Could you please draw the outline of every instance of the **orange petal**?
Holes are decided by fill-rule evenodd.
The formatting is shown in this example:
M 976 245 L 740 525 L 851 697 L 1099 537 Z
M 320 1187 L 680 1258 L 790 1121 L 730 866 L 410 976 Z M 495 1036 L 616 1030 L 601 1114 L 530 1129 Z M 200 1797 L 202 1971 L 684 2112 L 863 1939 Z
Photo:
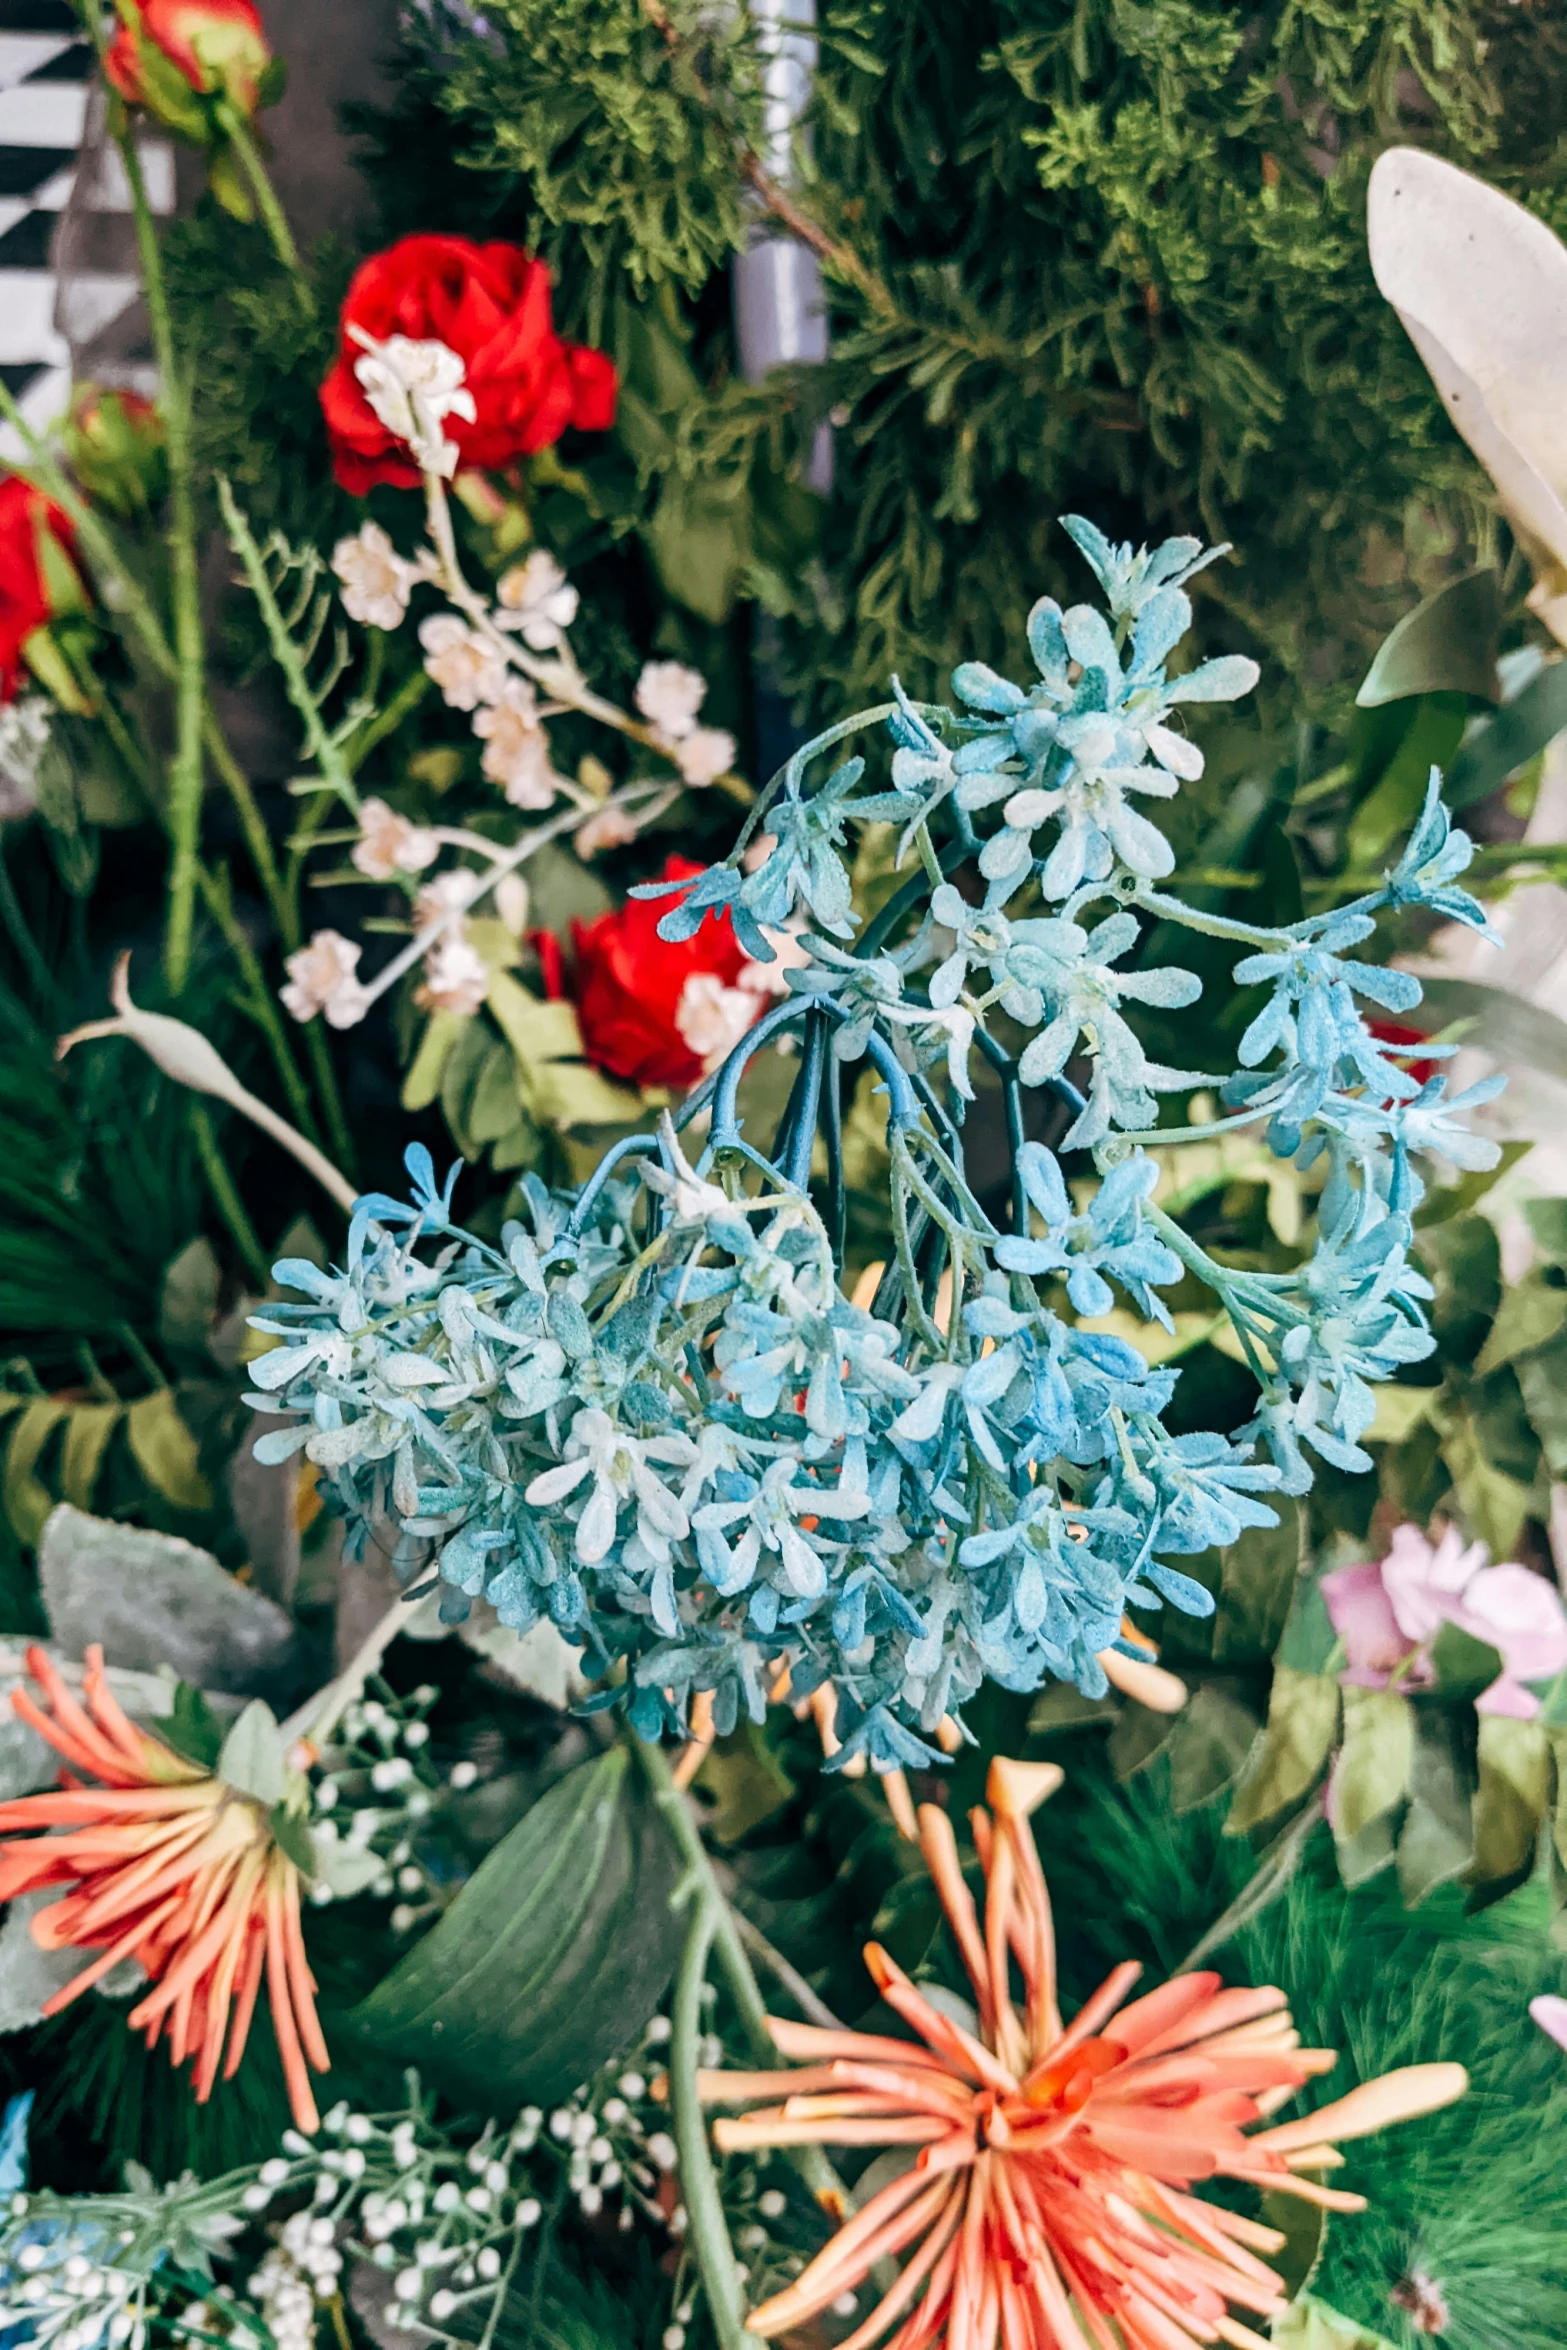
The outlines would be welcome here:
M 998 1818 L 1026 1819 L 1064 1783 L 1064 1772 L 1052 1762 L 1024 1762 L 997 1756 L 990 1765 L 986 1786 L 986 1801 Z
M 1248 2139 L 1249 2148 L 1279 2154 L 1324 2141 L 1356 2137 L 1441 2109 L 1466 2093 L 1469 2083 L 1464 2067 L 1454 2063 L 1435 2063 L 1401 2068 L 1359 2086 L 1335 2102 Z

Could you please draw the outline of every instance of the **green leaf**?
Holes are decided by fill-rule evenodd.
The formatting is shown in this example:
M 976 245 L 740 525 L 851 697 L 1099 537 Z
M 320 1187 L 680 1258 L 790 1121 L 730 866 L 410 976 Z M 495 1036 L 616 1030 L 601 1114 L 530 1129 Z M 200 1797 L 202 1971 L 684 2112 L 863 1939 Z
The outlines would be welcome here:
M 69 1404 L 52 1398 L 28 1402 L 13 1427 L 7 1449 L 3 1487 L 3 1504 L 6 1517 L 21 1542 L 35 1545 L 54 1504 L 54 1498 L 36 1473 L 37 1464 L 52 1434 L 69 1412 Z
M 1539 1439 L 1548 1469 L 1555 1478 L 1567 1478 L 1567 1339 L 1520 1360 L 1514 1370 L 1530 1423 Z
M 1339 1728 L 1341 1692 L 1335 1679 L 1281 1665 L 1276 1667 L 1265 1733 L 1243 1778 L 1226 1823 L 1226 1834 L 1237 1835 L 1264 1823 L 1311 1792 L 1326 1765 Z
M 1502 1143 L 1496 1166 L 1467 1173 L 1455 1184 L 1432 1187 L 1412 1220 L 1417 1230 L 1425 1230 L 1471 1212 L 1477 1204 L 1533 1146 L 1528 1140 L 1515 1140 Z
M 1211 1654 L 1215 1663 L 1250 1664 L 1270 1658 L 1278 1647 L 1296 1597 L 1300 1557 L 1300 1514 L 1294 1500 L 1277 1497 L 1277 1525 L 1247 1528 L 1235 1544 L 1219 1552 L 1220 1574 Z
M 1541 1828 L 1549 1808 L 1551 1773 L 1550 1745 L 1545 1728 L 1536 1720 L 1522 1720 L 1495 1714 L 1478 1716 L 1477 1758 L 1478 1784 L 1473 1805 L 1474 1883 L 1504 1887 L 1525 1877 L 1534 1866 Z
M 197 1442 L 179 1413 L 173 1391 L 164 1387 L 132 1404 L 125 1417 L 130 1449 L 146 1481 L 177 1509 L 204 1511 L 212 1506 L 212 1491 L 199 1469 Z
M 403 1108 L 412 1112 L 429 1107 L 439 1096 L 447 1060 L 463 1032 L 471 1023 L 473 1016 L 441 1011 L 431 1013 L 417 1051 L 405 1075 L 401 1098 Z
M 695 1784 L 714 1803 L 705 1823 L 708 1833 L 722 1843 L 734 1842 L 781 1811 L 794 1795 L 794 1785 L 758 1727 L 748 1721 L 730 1735 L 716 1741 L 696 1774 Z
M 1500 578 L 1488 565 L 1453 579 L 1404 616 L 1382 643 L 1356 696 L 1357 707 L 1369 708 L 1427 693 L 1456 692 L 1496 705 L 1502 699 L 1497 660 L 1501 615 Z
M 656 508 L 642 535 L 658 577 L 666 592 L 707 621 L 719 626 L 729 619 L 742 583 L 751 550 L 749 505 L 740 486 L 668 474 Z
M 1345 1686 L 1343 1690 L 1343 1745 L 1334 1774 L 1332 1810 L 1336 1835 L 1350 1841 L 1402 1804 L 1408 1786 L 1414 1751 L 1415 1727 L 1411 1708 L 1397 1692 Z
M 1510 1555 L 1535 1501 L 1532 1484 L 1522 1483 L 1497 1462 L 1495 1436 L 1489 1439 L 1475 1412 L 1465 1409 L 1456 1413 L 1444 1437 L 1442 1451 L 1465 1517 L 1475 1535 L 1500 1559 Z
M 1475 1372 L 1481 1377 L 1502 1365 L 1547 1345 L 1567 1327 L 1567 1286 L 1558 1286 L 1535 1274 L 1504 1291 L 1500 1308 L 1475 1364 Z
M 1273 2324 L 1272 2340 L 1277 2350 L 1396 2350 L 1389 2338 L 1374 2332 L 1312 2297 L 1295 2300 Z
M 1444 1025 L 1466 1021 L 1464 1041 L 1482 1048 L 1499 1061 L 1522 1064 L 1548 1075 L 1567 1078 L 1567 1021 L 1509 991 L 1468 979 L 1422 978 L 1424 1003 Z
M 1472 1799 L 1475 1783 L 1472 1747 L 1474 1716 L 1445 1705 L 1424 1704 L 1415 1708 L 1415 1750 L 1410 1776 L 1410 1807 L 1399 1840 L 1397 1858 L 1399 1886 L 1406 1905 L 1413 1907 L 1438 1886 L 1463 1874 L 1473 1859 Z
M 67 1421 L 60 1454 L 60 1490 L 63 1499 L 84 1510 L 90 1508 L 95 1484 L 111 1438 L 126 1413 L 123 1404 L 74 1405 Z
M 1283 2279 L 1285 2292 L 1293 2300 L 1303 2293 L 1319 2267 L 1325 2247 L 1328 2217 L 1326 2211 L 1293 2195 L 1269 2191 L 1262 2196 L 1260 2216 L 1264 2224 L 1277 2230 L 1287 2238 L 1283 2248 L 1268 2255 L 1269 2263 Z
M 618 1746 L 560 1779 L 491 1852 L 441 1919 L 348 2019 L 385 2055 L 414 2066 L 481 2110 L 510 2114 L 529 2099 L 544 2103 L 572 2089 L 627 2045 L 651 2015 L 673 1971 L 682 1923 L 669 1906 L 677 1871 L 673 1848 L 630 1772 L 629 1754 Z
M 1215 1682 L 1205 1682 L 1196 1689 L 1178 1718 L 1168 1748 L 1171 1777 L 1171 1802 L 1179 1815 L 1206 1805 L 1234 1783 L 1246 1763 L 1262 1727 L 1256 1711 L 1241 1696 Z
M 218 1775 L 235 1790 L 270 1808 L 282 1802 L 288 1784 L 285 1751 L 276 1718 L 261 1700 L 253 1700 L 246 1705 L 225 1736 L 216 1766 Z
M 1430 1649 L 1435 1693 L 1443 1702 L 1463 1704 L 1472 1702 L 1499 1677 L 1503 1661 L 1497 1649 L 1452 1622 L 1443 1623 Z
M 1432 765 L 1445 769 L 1461 740 L 1469 703 L 1459 694 L 1437 693 L 1397 707 L 1391 715 L 1409 713 L 1402 734 L 1372 789 L 1359 805 L 1346 830 L 1346 845 L 1353 870 L 1378 864 L 1395 838 L 1415 821 L 1424 798 Z
M 1511 775 L 1541 753 L 1567 725 L 1567 661 L 1552 661 L 1484 726 L 1466 741 L 1447 770 L 1443 796 L 1450 809 L 1460 810 L 1493 795 Z
M 176 1685 L 170 1713 L 153 1721 L 152 1729 L 182 1757 L 209 1770 L 216 1768 L 224 1743 L 224 1727 L 199 1689 L 182 1680 Z
M 220 1264 L 210 1242 L 202 1235 L 191 1240 L 172 1260 L 164 1272 L 161 1292 L 159 1334 L 164 1345 L 194 1351 L 204 1349 L 217 1309 L 222 1277 Z

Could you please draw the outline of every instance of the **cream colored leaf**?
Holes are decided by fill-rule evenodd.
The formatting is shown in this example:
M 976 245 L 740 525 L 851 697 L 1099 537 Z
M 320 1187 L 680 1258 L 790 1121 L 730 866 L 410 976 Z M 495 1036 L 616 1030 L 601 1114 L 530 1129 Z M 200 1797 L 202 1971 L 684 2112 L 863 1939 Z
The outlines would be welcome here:
M 1567 249 L 1546 225 L 1484 182 L 1425 151 L 1400 147 L 1383 153 L 1372 172 L 1367 200 L 1370 256 L 1378 287 L 1397 312 L 1444 400 L 1450 418 L 1493 479 L 1504 508 L 1538 575 L 1531 603 L 1557 638 L 1567 643 Z

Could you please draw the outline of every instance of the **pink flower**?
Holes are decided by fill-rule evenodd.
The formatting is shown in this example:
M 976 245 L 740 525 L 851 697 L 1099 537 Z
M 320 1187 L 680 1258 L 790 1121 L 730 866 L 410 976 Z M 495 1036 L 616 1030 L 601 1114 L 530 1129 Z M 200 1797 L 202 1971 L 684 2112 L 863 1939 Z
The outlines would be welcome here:
M 1409 1687 L 1428 1687 L 1434 1675 L 1429 1649 L 1446 1622 L 1497 1649 L 1504 1669 L 1477 1701 L 1478 1711 L 1529 1720 L 1539 1712 L 1539 1701 L 1524 1684 L 1552 1679 L 1567 1668 L 1567 1611 L 1551 1583 L 1513 1561 L 1491 1566 L 1483 1544 L 1464 1545 L 1456 1528 L 1448 1527 L 1434 1546 L 1412 1525 L 1397 1527 L 1384 1560 L 1337 1570 L 1322 1579 L 1323 1599 L 1349 1659 L 1344 1679 L 1352 1685 L 1381 1688 L 1395 1678 Z
M 1530 2001 L 1528 2012 L 1532 2020 L 1563 2049 L 1567 2049 L 1567 1999 L 1552 1994 L 1543 1994 Z

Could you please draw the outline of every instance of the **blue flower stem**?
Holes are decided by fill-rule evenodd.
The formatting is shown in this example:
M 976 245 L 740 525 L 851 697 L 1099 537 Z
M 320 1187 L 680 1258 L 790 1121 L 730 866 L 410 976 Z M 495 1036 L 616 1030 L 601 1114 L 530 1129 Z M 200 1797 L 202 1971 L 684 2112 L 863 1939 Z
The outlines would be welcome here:
M 836 1056 L 829 1056 L 824 1088 L 822 1129 L 827 1165 L 827 1195 L 826 1222 L 835 1266 L 841 1279 L 844 1264 L 847 1230 L 847 1191 L 843 1153 L 843 1092 L 847 1072 Z
M 1140 884 L 1131 902 L 1180 926 L 1217 938 L 1266 949 L 1277 948 L 1281 941 L 1288 941 L 1296 936 L 1296 929 L 1262 928 L 1217 915 L 1200 912 L 1178 898 L 1170 897 L 1146 884 Z M 1297 926 L 1304 930 L 1311 925 Z
M 773 800 L 786 784 L 799 782 L 809 762 L 821 753 L 861 731 L 884 723 L 896 713 L 897 703 L 888 702 L 857 713 L 837 723 L 798 748 L 757 795 L 725 862 L 737 866 Z
M 1252 1337 L 1235 1296 L 1235 1276 L 1206 1254 L 1181 1226 L 1151 1202 L 1144 1203 L 1143 1216 L 1184 1264 L 1215 1292 L 1230 1319 L 1259 1387 L 1267 1389 L 1273 1382 L 1258 1357 Z

